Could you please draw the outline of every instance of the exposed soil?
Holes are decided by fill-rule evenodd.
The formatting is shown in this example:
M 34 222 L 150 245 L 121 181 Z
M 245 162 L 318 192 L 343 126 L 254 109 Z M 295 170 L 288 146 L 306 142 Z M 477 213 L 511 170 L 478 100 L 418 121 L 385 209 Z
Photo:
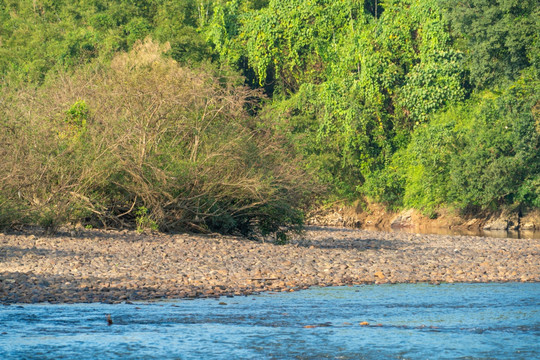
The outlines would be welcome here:
M 506 209 L 490 212 L 483 212 L 474 214 L 462 215 L 447 209 L 441 209 L 430 216 L 413 209 L 397 212 L 389 210 L 380 204 L 371 204 L 363 202 L 358 202 L 353 205 L 339 205 L 326 209 L 322 209 L 312 214 L 308 221 L 310 225 L 345 227 L 368 229 L 375 228 L 379 229 L 400 228 L 433 229 L 480 230 L 499 230 L 540 231 L 540 210 L 533 210 L 525 212 L 513 211 Z
M 52 237 L 44 237 L 37 234 L 0 234 L 0 303 L 59 302 L 113 302 L 169 298 L 212 297 L 250 294 L 265 291 L 293 291 L 313 286 L 421 282 L 469 282 L 540 281 L 540 239 L 501 239 L 458 236 L 422 235 L 399 232 L 390 233 L 338 228 L 323 228 L 311 227 L 301 236 L 282 246 L 235 237 L 215 235 L 169 234 L 140 234 L 130 231 L 113 231 L 85 230 L 75 234 L 65 233 Z

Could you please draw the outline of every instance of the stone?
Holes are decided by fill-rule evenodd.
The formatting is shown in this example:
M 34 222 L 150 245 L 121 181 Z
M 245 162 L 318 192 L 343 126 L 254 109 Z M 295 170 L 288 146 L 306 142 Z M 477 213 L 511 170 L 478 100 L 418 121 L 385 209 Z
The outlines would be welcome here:
M 40 301 L 67 302 L 117 302 L 121 300 L 149 300 L 163 298 L 182 298 L 248 295 L 264 291 L 285 292 L 317 286 L 326 286 L 415 282 L 540 281 L 539 267 L 540 261 L 535 252 L 540 244 L 538 239 L 479 239 L 463 236 L 446 236 L 373 232 L 363 230 L 307 228 L 305 235 L 292 237 L 287 248 L 225 236 L 218 240 L 200 235 L 184 235 L 181 243 L 178 238 L 160 234 L 133 234 L 129 232 L 121 236 L 109 231 L 105 237 L 99 230 L 88 231 L 77 240 L 62 236 L 38 239 L 40 247 L 48 251 L 37 252 L 33 242 L 22 236 L 0 234 L 0 242 L 3 248 L 17 248 L 20 256 L 4 256 L 0 262 L 0 300 L 5 303 Z M 533 217 L 528 217 L 527 222 L 536 223 Z M 68 271 L 76 265 L 78 273 Z M 76 253 L 73 257 L 65 257 L 66 253 Z
M 526 231 L 530 230 L 531 231 L 536 229 L 536 227 L 534 223 L 530 222 L 525 222 L 527 223 L 523 223 L 520 227 L 521 230 L 525 230 Z
M 507 230 L 509 226 L 509 220 L 505 219 L 498 218 L 485 224 L 483 228 L 483 230 Z
M 390 226 L 393 228 L 411 227 L 413 225 L 412 222 L 412 217 L 414 213 L 414 209 L 410 209 L 406 211 L 404 211 L 399 214 L 391 221 Z
M 483 230 L 515 230 L 519 228 L 520 221 L 519 214 L 516 212 L 503 211 L 500 215 L 491 219 L 484 225 Z

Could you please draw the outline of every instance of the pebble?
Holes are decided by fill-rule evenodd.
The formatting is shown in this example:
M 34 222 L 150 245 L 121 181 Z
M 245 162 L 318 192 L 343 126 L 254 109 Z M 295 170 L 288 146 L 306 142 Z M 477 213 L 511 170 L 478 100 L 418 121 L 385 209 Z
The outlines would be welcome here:
M 169 298 L 228 297 L 266 292 L 292 292 L 314 286 L 325 286 L 423 282 L 434 284 L 460 282 L 504 282 L 509 281 L 540 282 L 540 239 L 509 239 L 379 232 L 338 228 L 312 228 L 292 238 L 290 244 L 280 245 L 230 236 L 213 236 L 185 234 L 141 234 L 131 231 L 86 230 L 74 237 L 64 234 L 51 237 L 21 234 L 0 234 L 0 303 L 67 302 L 107 302 L 112 303 Z

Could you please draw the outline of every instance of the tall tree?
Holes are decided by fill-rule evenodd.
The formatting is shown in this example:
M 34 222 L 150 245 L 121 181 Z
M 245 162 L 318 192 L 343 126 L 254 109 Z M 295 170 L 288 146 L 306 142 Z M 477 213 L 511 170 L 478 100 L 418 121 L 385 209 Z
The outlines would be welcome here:
M 461 49 L 466 53 L 473 83 L 480 88 L 485 88 L 494 84 L 509 80 L 515 80 L 519 75 L 520 71 L 532 64 L 540 66 L 539 40 L 540 28 L 540 7 L 537 0 L 447 0 L 441 2 L 456 34 L 462 37 Z

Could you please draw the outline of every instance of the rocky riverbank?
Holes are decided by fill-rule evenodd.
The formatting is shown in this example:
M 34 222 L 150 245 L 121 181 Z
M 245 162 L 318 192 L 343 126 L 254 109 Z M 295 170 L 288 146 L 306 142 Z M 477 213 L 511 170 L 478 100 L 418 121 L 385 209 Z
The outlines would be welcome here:
M 540 239 L 507 239 L 378 232 L 337 228 L 310 227 L 304 234 L 293 239 L 290 244 L 281 246 L 266 242 L 257 242 L 235 237 L 217 235 L 169 234 L 140 234 L 130 231 L 112 231 L 86 230 L 76 234 L 63 233 L 53 237 L 45 237 L 34 234 L 0 234 L 0 303 L 61 302 L 114 302 L 168 298 L 210 297 L 250 294 L 265 291 L 293 291 L 313 286 L 418 282 L 469 282 L 540 281 Z
M 351 205 L 342 204 L 327 208 L 322 208 L 312 213 L 308 221 L 310 225 L 358 228 L 366 229 L 375 228 L 382 229 L 403 228 L 416 229 L 422 232 L 427 229 L 436 229 L 479 233 L 483 231 L 517 231 L 532 236 L 540 231 L 540 210 L 531 210 L 522 212 L 517 210 L 501 209 L 494 211 L 485 211 L 473 214 L 464 215 L 449 209 L 441 209 L 428 215 L 414 209 L 408 209 L 397 212 L 391 211 L 381 204 L 373 203 L 365 203 L 359 201 Z

